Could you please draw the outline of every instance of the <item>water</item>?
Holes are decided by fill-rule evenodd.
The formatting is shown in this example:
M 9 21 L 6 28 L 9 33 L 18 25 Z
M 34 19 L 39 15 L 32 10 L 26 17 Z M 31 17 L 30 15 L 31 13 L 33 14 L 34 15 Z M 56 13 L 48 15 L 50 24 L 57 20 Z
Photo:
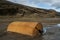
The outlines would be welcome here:
M 60 27 L 60 24 L 57 24 L 58 27 Z
M 45 34 L 47 31 L 47 29 L 53 28 L 57 28 L 55 27 L 60 28 L 60 24 L 55 24 L 57 25 L 52 25 L 54 27 L 51 27 L 51 24 L 50 26 L 46 27 L 43 27 L 43 32 L 44 30 L 43 34 Z
M 50 25 L 46 27 L 44 27 L 44 33 L 43 37 L 44 39 L 42 40 L 60 40 L 60 24 L 56 24 L 54 25 Z

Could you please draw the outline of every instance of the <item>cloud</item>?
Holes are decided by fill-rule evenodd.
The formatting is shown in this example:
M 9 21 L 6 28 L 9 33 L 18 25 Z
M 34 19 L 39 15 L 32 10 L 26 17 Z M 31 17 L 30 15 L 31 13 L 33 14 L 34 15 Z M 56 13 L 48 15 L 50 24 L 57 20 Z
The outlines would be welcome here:
M 47 3 L 51 3 L 53 1 L 51 0 L 38 0 L 36 1 Z
M 28 0 L 7 0 L 13 2 L 22 4 L 27 3 Z
M 45 3 L 51 3 L 53 1 L 51 0 L 7 0 L 10 1 L 19 3 L 23 3 L 21 4 L 29 2 L 36 3 L 44 2 Z
M 60 2 L 57 2 L 51 5 L 57 9 L 60 9 Z
M 51 7 L 55 7 L 56 9 L 60 9 L 60 0 L 42 0 L 39 2 L 48 3 Z
M 47 6 L 47 4 L 50 5 L 52 7 L 56 8 L 60 8 L 60 0 L 8 0 L 16 3 L 18 3 L 30 6 L 38 7 L 38 5 L 36 4 L 42 3 L 46 3 Z

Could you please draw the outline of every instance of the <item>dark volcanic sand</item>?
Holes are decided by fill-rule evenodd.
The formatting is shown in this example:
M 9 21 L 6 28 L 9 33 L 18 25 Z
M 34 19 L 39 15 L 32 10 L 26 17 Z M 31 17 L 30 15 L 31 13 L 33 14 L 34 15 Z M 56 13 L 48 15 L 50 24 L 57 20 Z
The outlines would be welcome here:
M 49 26 L 45 25 L 45 28 L 44 26 L 46 33 L 43 33 L 45 34 L 41 36 L 31 37 L 24 35 L 16 33 L 8 32 L 2 35 L 0 35 L 0 40 L 60 40 L 60 27 L 59 27 L 56 25 L 47 25 Z M 0 27 L 0 30 L 6 28 L 7 24 L 2 24 L 4 25 L 0 25 L 4 27 Z M 1 33 L 1 32 L 0 31 L 0 33 Z

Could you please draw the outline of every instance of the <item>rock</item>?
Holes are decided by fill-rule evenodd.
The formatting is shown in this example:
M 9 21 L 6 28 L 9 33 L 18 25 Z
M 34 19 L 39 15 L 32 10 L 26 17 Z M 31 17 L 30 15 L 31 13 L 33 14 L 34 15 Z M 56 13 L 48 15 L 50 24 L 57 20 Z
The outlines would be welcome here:
M 9 30 L 11 32 L 20 33 L 24 35 L 33 36 L 35 36 L 39 34 L 42 34 L 43 28 L 42 24 L 37 22 L 13 22 L 11 23 L 10 23 L 7 29 L 7 33 Z

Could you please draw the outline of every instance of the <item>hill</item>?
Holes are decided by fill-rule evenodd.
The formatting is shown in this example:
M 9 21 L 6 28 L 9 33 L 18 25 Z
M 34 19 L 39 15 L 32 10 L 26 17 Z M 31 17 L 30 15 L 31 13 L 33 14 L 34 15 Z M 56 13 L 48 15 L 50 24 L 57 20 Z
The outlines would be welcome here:
M 3 16 L 7 15 L 11 16 L 15 16 L 28 17 L 36 17 L 47 18 L 51 18 L 60 17 L 60 12 L 54 11 L 56 10 L 51 9 L 47 10 L 49 9 L 37 8 L 28 6 L 20 4 L 15 3 L 8 1 L 0 1 L 0 15 Z

